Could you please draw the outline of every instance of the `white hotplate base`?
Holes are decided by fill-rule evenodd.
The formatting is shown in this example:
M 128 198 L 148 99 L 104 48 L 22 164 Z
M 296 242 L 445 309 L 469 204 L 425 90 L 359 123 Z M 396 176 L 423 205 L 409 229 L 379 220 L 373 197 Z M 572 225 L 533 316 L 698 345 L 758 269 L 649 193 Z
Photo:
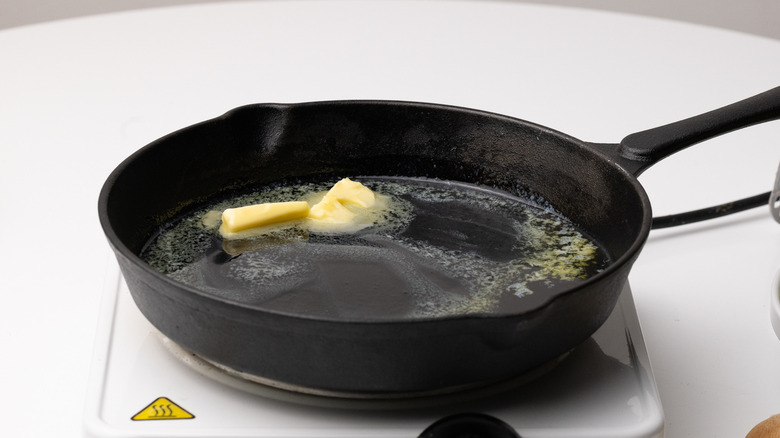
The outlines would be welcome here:
M 247 437 L 270 438 L 414 438 L 435 421 L 455 413 L 484 413 L 495 417 L 512 426 L 522 438 L 561 437 L 588 437 L 655 438 L 663 436 L 664 417 L 630 289 L 626 287 L 613 314 L 591 338 L 571 352 L 552 369 L 534 380 L 487 397 L 450 403 L 415 404 L 409 409 L 366 404 L 361 410 L 349 402 L 332 404 L 315 396 L 297 397 L 249 383 L 232 381 L 228 377 L 210 376 L 197 366 L 183 362 L 136 307 L 121 275 L 114 268 L 107 279 L 85 413 L 86 436 L 115 438 L 167 437 L 218 438 Z M 162 397 L 165 404 L 156 403 Z

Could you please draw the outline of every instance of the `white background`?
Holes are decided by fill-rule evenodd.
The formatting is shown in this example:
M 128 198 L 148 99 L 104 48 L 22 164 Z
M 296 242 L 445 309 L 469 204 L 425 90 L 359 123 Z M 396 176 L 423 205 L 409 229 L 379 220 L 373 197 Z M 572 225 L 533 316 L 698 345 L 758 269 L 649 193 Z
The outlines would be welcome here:
M 615 0 L 537 0 L 530 3 L 571 6 L 629 13 L 678 20 L 730 29 L 776 38 L 780 38 L 780 2 L 772 0 Z M 92 14 L 161 6 L 212 2 L 221 0 L 115 0 L 111 1 L 99 0 L 4 0 L 0 6 L 0 28 Z

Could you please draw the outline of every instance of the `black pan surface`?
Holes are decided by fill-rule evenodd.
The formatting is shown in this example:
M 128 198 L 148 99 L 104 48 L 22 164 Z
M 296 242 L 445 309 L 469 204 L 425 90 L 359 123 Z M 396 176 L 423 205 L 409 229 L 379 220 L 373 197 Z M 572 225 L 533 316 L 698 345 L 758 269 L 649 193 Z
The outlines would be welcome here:
M 139 309 L 166 336 L 205 359 L 290 387 L 347 396 L 378 396 L 419 395 L 453 390 L 509 378 L 562 355 L 589 337 L 609 315 L 651 228 L 651 203 L 635 177 L 646 168 L 679 149 L 731 130 L 779 117 L 780 88 L 702 116 L 627 137 L 620 145 L 591 144 L 530 122 L 468 109 L 408 102 L 350 101 L 284 105 L 252 105 L 235 109 L 221 117 L 180 130 L 141 149 L 121 164 L 107 180 L 98 202 L 101 222 Z M 315 258 L 304 243 L 294 242 L 276 247 L 298 248 L 286 257 L 307 259 L 309 276 L 272 300 L 244 300 L 185 284 L 152 267 L 140 256 L 154 236 L 196 209 L 263 187 L 360 176 L 368 178 L 445 182 L 465 187 L 480 187 L 511 199 L 554 210 L 599 244 L 608 261 L 587 279 L 532 293 L 492 311 L 410 317 L 408 309 L 413 303 L 404 292 L 387 295 L 383 291 L 397 291 L 410 282 L 402 270 L 387 270 L 388 243 L 375 245 L 377 257 L 360 256 L 351 251 L 331 252 Z M 507 223 L 493 215 L 479 219 L 478 209 L 433 209 L 417 218 L 419 222 L 404 230 L 410 237 L 442 246 L 457 244 L 486 259 L 512 258 L 512 245 L 505 245 Z M 224 266 L 232 255 L 217 246 L 211 249 L 211 266 Z M 453 279 L 447 270 L 432 271 L 427 279 L 444 286 Z M 348 284 L 343 278 L 362 278 L 360 282 Z

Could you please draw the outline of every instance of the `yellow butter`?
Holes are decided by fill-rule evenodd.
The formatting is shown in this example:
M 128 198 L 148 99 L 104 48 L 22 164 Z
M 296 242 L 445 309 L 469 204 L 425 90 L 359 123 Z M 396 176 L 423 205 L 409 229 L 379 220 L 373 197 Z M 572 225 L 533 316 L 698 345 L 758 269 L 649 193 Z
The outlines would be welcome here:
M 376 196 L 374 192 L 359 182 L 353 181 L 348 178 L 343 178 L 334 185 L 328 192 L 326 197 L 331 197 L 343 204 L 351 204 L 366 208 L 373 206 L 376 201 Z
M 258 204 L 242 207 L 226 209 L 222 214 L 222 231 L 230 233 L 236 233 L 247 229 L 276 224 L 282 222 L 290 221 L 307 217 L 310 211 L 309 203 L 303 201 L 268 203 Z
M 345 178 L 335 183 L 319 202 L 312 206 L 309 214 L 309 218 L 321 223 L 338 224 L 346 224 L 352 222 L 356 216 L 355 212 L 346 207 L 349 206 L 368 208 L 372 207 L 376 202 L 376 194 L 361 183 L 353 181 L 348 178 Z
M 327 193 L 320 202 L 311 207 L 308 217 L 318 221 L 337 224 L 349 223 L 354 219 L 355 214 L 342 204 L 339 200 Z
M 244 238 L 254 233 L 266 234 L 268 226 L 278 226 L 294 225 L 296 220 L 305 219 L 308 227 L 318 231 L 340 231 L 357 230 L 367 226 L 374 221 L 369 219 L 366 212 L 374 211 L 380 203 L 374 192 L 360 183 L 344 178 L 336 183 L 319 201 L 313 201 L 310 196 L 308 201 L 274 202 L 227 209 L 222 212 L 221 217 L 220 233 L 225 239 Z M 214 218 L 207 214 L 203 218 L 204 226 L 209 226 Z

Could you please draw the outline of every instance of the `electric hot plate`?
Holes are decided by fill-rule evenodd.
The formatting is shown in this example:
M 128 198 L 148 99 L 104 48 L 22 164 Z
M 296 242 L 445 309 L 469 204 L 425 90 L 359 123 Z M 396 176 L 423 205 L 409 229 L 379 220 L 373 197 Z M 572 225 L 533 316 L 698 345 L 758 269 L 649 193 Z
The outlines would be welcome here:
M 453 394 L 397 400 L 365 400 L 301 393 L 268 385 L 208 362 L 186 351 L 159 333 L 138 311 L 117 268 L 112 268 L 107 276 L 85 413 L 85 432 L 90 437 L 156 437 L 363 438 L 390 438 L 447 437 L 448 424 L 462 431 L 463 424 L 485 432 L 480 436 L 560 437 L 663 437 L 663 412 L 630 289 L 626 286 L 612 315 L 592 337 L 565 355 L 530 372 L 509 380 Z

